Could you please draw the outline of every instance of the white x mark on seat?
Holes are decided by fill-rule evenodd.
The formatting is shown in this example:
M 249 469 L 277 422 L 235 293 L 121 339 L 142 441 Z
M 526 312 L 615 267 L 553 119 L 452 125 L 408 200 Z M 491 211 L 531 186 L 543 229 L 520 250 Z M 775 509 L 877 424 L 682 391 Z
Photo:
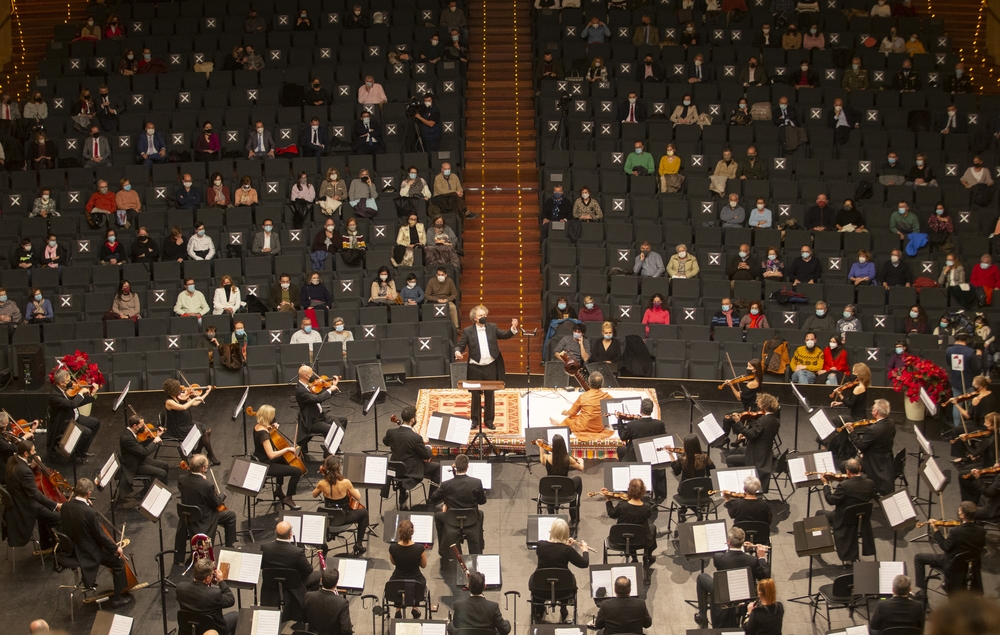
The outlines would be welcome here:
M 170 349 L 179 348 L 179 336 L 173 335 L 166 336 L 167 342 L 167 348 Z
M 437 318 L 438 317 L 447 317 L 446 305 L 437 304 L 433 306 L 435 310 L 433 317 Z
M 287 140 L 291 139 L 291 128 L 280 128 L 279 131 L 279 135 L 281 140 Z
M 353 279 L 344 279 L 340 280 L 341 284 L 341 291 L 344 292 L 348 292 L 348 293 L 353 291 Z
M 946 59 L 946 55 L 941 53 L 937 53 L 939 54 L 936 54 L 936 59 L 935 64 L 940 66 L 941 65 L 945 64 Z
M 280 344 L 281 340 L 282 332 L 279 330 L 269 330 L 270 339 L 270 343 L 276 343 Z
M 938 44 L 938 47 L 946 47 L 948 44 L 948 38 L 944 36 L 939 36 L 937 40 Z
M 619 318 L 631 318 L 631 306 L 619 305 Z
M 445 81 L 443 84 L 443 92 L 448 93 L 455 92 L 455 81 Z
M 78 147 L 78 140 L 76 139 L 67 139 L 66 141 L 66 145 L 67 149 L 77 149 Z
M 144 22 L 140 21 L 132 21 L 132 32 L 140 32 L 144 30 Z
M 780 67 L 775 67 L 775 74 L 782 77 L 786 75 L 787 72 L 787 68 L 783 66 L 778 66 Z
M 937 83 L 939 80 L 939 73 L 937 72 L 929 72 L 928 75 L 928 79 L 930 83 Z
M 383 176 L 381 177 L 382 181 L 382 185 L 383 189 L 387 187 L 392 185 L 392 177 L 390 176 Z
M 345 132 L 345 126 L 336 126 L 332 128 L 332 133 L 335 138 L 344 138 Z
M 332 49 L 324 47 L 320 49 L 320 59 L 332 59 Z M 397 64 L 393 66 L 398 66 L 401 70 L 402 65 Z
M 567 287 L 571 286 L 570 283 L 572 274 L 558 274 L 559 280 L 558 286 L 563 286 Z
M 68 191 L 68 199 L 70 203 L 80 203 L 80 191 Z
M 624 163 L 624 154 L 621 152 L 612 152 L 611 157 L 612 163 L 620 165 Z
M 582 95 L 582 88 L 580 85 L 574 84 L 571 88 L 570 90 L 571 94 L 576 95 Z
M 811 106 L 809 115 L 811 119 L 819 120 L 822 116 L 822 108 L 812 107 Z
M 779 216 L 790 216 L 790 204 L 779 204 Z
M 713 115 L 713 116 L 721 114 L 721 106 L 718 104 L 709 104 L 709 114 Z
M 724 69 L 724 77 L 735 77 L 735 66 L 729 65 L 725 65 L 723 71 Z
M 106 62 L 105 58 L 101 57 L 99 58 L 95 58 L 95 64 L 96 68 L 105 68 L 106 66 Z
M 601 101 L 600 104 L 601 112 L 611 113 L 612 109 L 612 101 Z
M 242 245 L 242 232 L 230 232 L 229 237 L 229 245 Z
M 665 38 L 668 39 L 676 39 L 676 29 L 674 28 L 666 28 L 664 34 L 665 32 Z
M 165 290 L 154 290 L 154 303 L 166 303 L 165 294 Z
M 628 74 L 632 72 L 631 67 L 631 63 L 625 63 L 619 64 L 619 74 Z
M 625 211 L 625 199 L 621 198 L 616 198 L 612 200 L 613 206 L 613 211 Z
M 383 238 L 386 237 L 386 225 L 375 225 L 374 227 L 375 233 L 375 237 L 379 237 Z
M 197 63 L 203 63 L 205 60 L 205 55 L 202 53 L 195 53 L 194 56 L 194 62 Z
M 581 128 L 582 132 L 587 133 L 592 133 L 594 125 L 592 121 L 585 121 L 581 123 Z
M 959 223 L 970 224 L 971 212 L 967 211 L 959 211 Z
M 713 39 L 721 41 L 724 39 L 724 31 L 720 29 L 714 29 L 712 35 Z
M 957 176 L 958 167 L 957 164 L 945 164 L 946 172 L 946 176 Z
M 431 351 L 431 337 L 418 337 L 419 349 L 421 351 Z
M 884 75 L 885 75 L 884 71 L 878 70 L 874 72 L 874 81 L 879 82 L 883 82 L 885 78 Z
M 568 36 L 572 37 L 576 35 L 576 27 L 574 26 L 567 26 L 565 30 L 565 31 L 566 36 Z
M 9 200 L 10 206 L 15 207 L 21 207 L 21 195 L 10 195 Z
M 674 67 L 673 74 L 676 75 L 683 75 L 685 69 L 684 65 L 680 64 L 675 64 Z
M 82 254 L 83 253 L 90 253 L 90 240 L 77 240 L 77 252 Z
M 238 142 L 238 131 L 226 131 L 227 142 Z
M 128 148 L 131 144 L 131 140 L 129 136 L 118 136 L 119 148 Z
M 867 116 L 866 120 L 873 122 L 878 121 L 878 110 L 871 109 L 866 111 L 866 116 Z
M 706 214 L 714 214 L 713 207 L 713 203 L 710 201 L 703 201 L 700 203 L 701 207 L 701 213 Z
M 72 307 L 72 295 L 66 294 L 60 294 L 59 297 L 60 303 L 59 307 Z
M 691 163 L 692 167 L 698 167 L 703 166 L 704 155 L 691 155 Z
M 70 60 L 70 68 L 73 69 L 80 69 L 81 67 L 81 60 L 77 58 L 74 58 Z
M 104 351 L 105 353 L 110 352 L 116 352 L 115 346 L 116 342 L 115 339 L 103 339 Z
M 967 114 L 967 123 L 971 125 L 973 125 L 977 124 L 978 120 L 978 113 L 971 113 Z
M 743 33 L 742 30 L 733 30 L 731 33 L 731 42 L 741 42 Z
M 398 125 L 393 123 L 388 123 L 390 124 L 386 124 L 386 136 L 394 135 L 393 136 L 398 134 Z
M 169 60 L 169 64 L 172 65 L 180 65 L 181 63 L 181 56 L 178 54 L 170 54 Z
M 721 253 L 717 252 L 708 252 L 708 264 L 711 266 L 721 266 Z
M 257 296 L 259 289 L 259 285 L 247 285 L 246 288 L 248 296 Z
M 294 243 L 295 242 L 302 242 L 302 229 L 290 229 L 289 232 L 289 241 Z
M 874 323 L 875 328 L 883 329 L 886 328 L 887 316 L 885 315 L 873 315 Z
M 795 312 L 783 311 L 783 324 L 788 324 L 795 325 L 795 319 L 797 314 Z
M 364 332 L 363 337 L 365 339 L 376 339 L 376 325 L 363 325 Z
M 253 100 L 257 100 L 258 98 L 258 90 L 256 89 L 248 89 L 247 92 L 247 99 L 252 101 Z
M 871 173 L 871 168 L 872 164 L 871 161 L 859 161 L 859 173 Z
M 65 109 L 65 98 L 58 97 L 53 99 L 53 105 L 54 109 Z
M 328 24 L 338 24 L 340 20 L 339 17 L 339 13 L 328 13 Z
M 266 185 L 267 189 L 267 193 L 278 193 L 279 182 L 267 182 Z
M 838 44 L 840 40 L 840 34 L 838 33 L 834 33 L 830 34 L 830 39 L 831 43 Z
M 867 361 L 872 362 L 877 362 L 879 359 L 879 348 L 866 348 Z
M 842 257 L 832 257 L 828 259 L 828 269 L 836 271 L 840 271 L 842 266 Z
M 558 129 L 559 125 L 559 121 L 554 121 L 550 120 L 546 123 L 548 123 L 548 130 L 551 132 L 556 132 Z
M 430 10 L 423 10 L 422 13 L 422 19 L 425 20 L 431 20 L 432 18 L 432 11 Z
M 612 128 L 611 124 L 603 123 L 601 125 L 600 134 L 603 136 L 608 136 L 612 134 Z
M 217 19 L 215 18 L 206 18 L 206 22 L 205 24 L 206 28 L 216 28 L 217 24 Z
M 833 80 L 836 79 L 836 71 L 833 69 L 829 69 L 825 70 L 825 79 L 829 80 Z
M 630 34 L 629 33 L 628 27 L 619 27 L 618 29 L 618 33 L 619 37 L 626 37 Z
M 786 170 L 786 158 L 774 158 L 774 169 L 779 170 Z
M 350 87 L 346 85 L 339 85 L 338 88 L 338 92 L 340 96 L 348 96 L 350 93 Z
M 621 261 L 628 262 L 631 258 L 631 249 L 618 249 L 618 262 L 623 262 Z
M 380 52 L 381 50 L 379 46 L 369 46 L 369 57 L 376 57 L 380 56 Z
M 443 121 L 443 131 L 447 133 L 455 133 L 455 126 L 454 121 Z
M 684 308 L 684 321 L 695 321 L 695 314 L 698 309 L 692 308 Z
M 183 138 L 183 133 L 171 133 L 172 143 L 175 145 L 179 145 L 184 143 Z
M 921 264 L 922 269 L 921 272 L 924 273 L 932 273 L 933 269 L 934 261 L 922 261 Z

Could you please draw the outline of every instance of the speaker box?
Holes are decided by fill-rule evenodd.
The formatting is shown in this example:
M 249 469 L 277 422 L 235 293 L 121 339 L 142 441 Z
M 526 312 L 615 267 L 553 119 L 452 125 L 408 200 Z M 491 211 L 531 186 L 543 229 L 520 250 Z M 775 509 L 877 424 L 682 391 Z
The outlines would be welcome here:
M 458 383 L 467 380 L 468 362 L 452 362 L 450 365 L 451 388 L 455 389 L 459 388 Z
M 545 372 L 543 386 L 547 388 L 561 388 L 573 386 L 577 386 L 575 379 L 566 374 L 564 370 L 564 364 L 560 361 L 549 361 L 545 363 Z
M 381 363 L 369 363 L 367 364 L 359 364 L 356 368 L 357 390 L 356 396 L 359 402 L 364 403 L 370 398 L 376 389 L 382 389 L 376 403 L 383 403 L 386 399 L 386 386 L 383 374 Z
M 42 346 L 37 344 L 28 344 L 16 346 L 16 366 L 23 381 L 26 389 L 36 389 L 42 386 L 44 379 L 44 362 Z
M 588 374 L 592 374 L 596 372 L 600 373 L 604 380 L 604 388 L 616 388 L 620 387 L 617 378 L 613 373 L 610 365 L 603 363 L 590 363 L 586 365 Z

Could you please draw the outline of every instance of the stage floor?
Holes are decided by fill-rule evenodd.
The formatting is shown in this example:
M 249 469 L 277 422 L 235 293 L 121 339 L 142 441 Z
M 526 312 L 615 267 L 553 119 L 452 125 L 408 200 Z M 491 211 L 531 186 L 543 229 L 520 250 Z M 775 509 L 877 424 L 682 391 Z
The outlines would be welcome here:
M 536 463 L 528 467 L 520 456 L 493 466 L 494 485 L 484 507 L 486 552 L 502 554 L 504 591 L 518 590 L 516 635 L 528 634 L 527 581 L 537 562 L 534 554 L 525 547 L 526 516 L 534 512 L 538 481 L 545 471 Z M 73 582 L 71 572 L 55 573 L 48 558 L 45 567 L 23 547 L 0 562 L 0 601 L 9 633 L 25 633 L 31 619 L 42 618 L 73 635 L 89 635 L 96 610 L 93 605 L 75 605 L 76 621 L 69 621 L 68 592 L 56 587 Z M 784 505 L 773 491 L 770 502 L 775 513 L 773 573 L 785 611 L 784 632 L 798 635 L 826 633 L 826 625 L 821 617 L 814 626 L 810 607 L 786 601 L 807 592 L 809 561 L 795 555 L 791 524 L 806 515 L 806 492 L 797 490 Z M 680 556 L 671 540 L 661 534 L 647 603 L 655 621 L 649 635 L 680 634 L 695 627 L 692 608 L 683 601 L 696 599 L 695 582 L 701 563 Z M 448 386 L 447 378 L 408 380 L 404 386 L 391 386 L 386 404 L 380 404 L 377 432 L 370 415 L 361 416 L 361 407 L 345 395 L 334 397 L 332 404 L 351 421 L 344 448 L 347 453 L 372 449 L 403 406 L 416 404 L 419 391 Z M 214 472 L 223 483 L 233 454 L 243 454 L 244 442 L 242 420 L 232 421 L 229 416 L 242 394 L 242 389 L 215 390 L 194 416 L 213 428 L 213 439 L 224 464 Z M 154 583 L 157 577 L 154 554 L 160 550 L 156 527 L 130 505 L 116 509 L 116 523 L 127 522 L 139 580 Z M 93 477 L 108 454 L 115 449 L 123 425 L 121 413 L 110 413 L 112 397 L 101 395 L 93 412 L 104 423 L 92 450 L 99 456 L 87 466 L 78 466 L 77 475 Z M 670 433 L 683 435 L 689 431 L 689 405 L 669 397 L 678 388 L 677 382 L 635 381 L 636 388 L 654 388 L 662 400 L 662 415 Z M 136 603 L 124 611 L 135 618 L 134 635 L 158 635 L 162 630 L 159 595 L 155 587 L 135 592 Z M 430 551 L 425 573 L 434 602 L 440 602 L 438 617 L 443 617 L 463 593 L 453 585 L 454 571 L 441 571 L 436 550 Z M 601 502 L 584 498 L 579 537 L 599 550 L 612 524 Z M 280 422 L 293 423 L 292 387 L 271 386 L 251 389 L 248 403 L 256 408 L 265 402 L 276 406 Z M 373 538 L 368 555 L 372 562 L 365 592 L 380 596 L 391 571 L 385 542 Z M 690 390 L 700 389 L 703 398 L 720 396 L 727 401 L 702 402 L 718 416 L 737 407 L 736 402 L 713 385 L 689 383 Z M 816 558 L 812 591 L 846 571 L 834 557 Z M 905 561 L 909 574 L 914 553 L 933 550 L 928 543 L 908 541 L 924 531 L 912 530 L 899 537 L 897 559 Z M 164 403 L 160 393 L 131 394 L 128 402 L 147 418 L 153 418 Z M 879 510 L 874 519 L 879 559 L 892 559 L 892 533 Z M 372 612 L 353 596 L 350 607 L 356 634 L 372 634 Z M 596 612 L 585 571 L 574 570 L 580 590 L 580 623 Z M 984 581 L 987 597 L 998 598 L 1000 564 L 994 555 L 984 562 Z M 897 421 L 896 449 L 918 450 L 911 423 L 902 422 L 902 412 L 893 413 Z M 595 491 L 603 485 L 603 461 L 585 460 L 584 491 Z M 781 438 L 786 448 L 795 446 L 795 407 L 785 406 L 781 413 Z M 938 438 L 943 424 L 928 420 L 926 430 L 945 470 L 951 446 Z M 274 512 L 255 519 L 256 541 L 273 539 Z M 815 450 L 814 435 L 804 415 L 799 424 L 798 449 Z M 170 504 L 164 518 L 164 544 L 170 549 L 176 521 L 175 506 Z M 960 498 L 954 482 L 945 491 L 945 517 L 953 518 Z M 44 417 L 44 412 L 11 411 L 8 391 L 0 391 L 0 403 L 18 418 Z M 307 511 L 319 505 L 309 497 L 310 485 L 303 479 L 297 497 Z M 177 483 L 176 452 L 165 449 L 159 457 L 171 463 L 169 485 Z M 173 591 L 166 597 L 168 625 L 174 629 L 177 606 Z M 906 473 L 912 492 L 918 480 L 914 457 L 909 457 Z M 371 522 L 380 522 L 378 493 L 370 491 Z M 228 502 L 242 520 L 246 518 L 242 498 L 230 495 Z M 832 612 L 838 628 L 853 623 L 844 610 Z M 319 455 L 315 445 L 308 478 L 316 482 Z M 107 514 L 109 491 L 96 495 L 96 506 Z M 508 387 L 524 386 L 524 376 L 507 375 Z M 809 400 L 829 392 L 828 387 L 810 387 Z M 71 466 L 55 465 L 68 480 L 73 477 Z M 490 592 L 486 595 L 504 606 L 503 592 Z M 102 571 L 98 582 L 102 588 L 110 584 L 110 575 Z M 676 479 L 668 477 L 669 495 L 676 493 Z M 932 591 L 931 605 L 939 605 L 944 597 Z M 169 573 L 174 581 L 184 580 L 178 568 Z M 823 506 L 818 497 L 813 496 L 811 512 Z M 244 607 L 252 601 L 252 594 L 243 591 Z M 666 513 L 660 514 L 659 528 L 665 531 Z M 503 614 L 513 621 L 513 604 Z M 592 562 L 600 562 L 600 553 L 592 555 Z M 937 503 L 932 514 L 942 516 Z M 375 528 L 381 537 L 385 526 Z M 537 407 L 532 399 L 532 419 Z

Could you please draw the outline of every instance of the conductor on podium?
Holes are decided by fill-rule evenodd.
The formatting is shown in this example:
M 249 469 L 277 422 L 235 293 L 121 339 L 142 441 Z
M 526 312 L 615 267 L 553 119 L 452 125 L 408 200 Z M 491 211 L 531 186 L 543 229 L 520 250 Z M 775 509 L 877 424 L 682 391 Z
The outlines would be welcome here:
M 503 381 L 505 373 L 503 360 L 498 345 L 498 339 L 510 339 L 518 333 L 518 319 L 511 319 L 511 330 L 499 330 L 495 324 L 487 322 L 488 310 L 484 305 L 478 305 L 469 312 L 474 325 L 464 329 L 455 350 L 455 359 L 461 359 L 463 351 L 467 348 L 469 353 L 467 377 L 468 381 Z M 494 395 L 492 391 L 485 391 L 485 414 L 481 414 L 481 393 L 473 390 L 471 419 L 474 427 L 478 427 L 481 421 L 489 429 L 494 430 Z

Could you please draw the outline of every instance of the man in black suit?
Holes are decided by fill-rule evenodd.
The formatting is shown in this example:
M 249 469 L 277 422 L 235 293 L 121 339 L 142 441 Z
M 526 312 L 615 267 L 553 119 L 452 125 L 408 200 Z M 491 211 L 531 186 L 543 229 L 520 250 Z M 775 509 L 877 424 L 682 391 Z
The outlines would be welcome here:
M 729 550 L 723 553 L 713 555 L 713 561 L 717 571 L 723 571 L 745 567 L 750 567 L 755 581 L 770 577 L 770 569 L 766 560 L 767 549 L 763 546 L 756 546 L 756 556 L 744 553 L 745 533 L 741 528 L 733 527 L 728 530 L 727 538 Z M 695 621 L 703 628 L 707 628 L 706 612 L 711 601 L 713 590 L 713 577 L 706 573 L 700 573 L 697 578 L 697 588 L 699 611 L 695 615 Z M 720 623 L 725 621 L 721 615 L 712 619 L 713 628 L 722 628 L 736 625 Z
M 317 394 L 312 392 L 309 386 L 309 381 L 316 375 L 310 366 L 304 365 L 298 369 L 298 379 L 295 397 L 302 416 L 302 424 L 299 434 L 299 442 L 308 434 L 320 434 L 325 437 L 335 418 L 346 433 L 347 419 L 343 417 L 334 417 L 331 411 L 324 411 L 322 403 L 330 398 L 335 392 L 339 392 L 338 384 L 339 378 L 333 377 L 331 386 Z M 328 453 L 324 447 L 324 456 Z
M 686 69 L 686 82 L 690 84 L 713 82 L 712 66 L 704 64 L 704 57 L 702 53 L 696 54 L 692 64 L 689 64 Z
M 545 200 L 543 204 L 540 216 L 541 230 L 543 241 L 548 235 L 549 227 L 549 223 L 556 221 L 564 221 L 569 220 L 572 216 L 572 211 L 573 201 L 564 197 L 563 185 L 555 185 L 553 188 L 553 196 Z
M 642 64 L 638 64 L 635 73 L 635 80 L 641 82 L 662 82 L 666 78 L 662 67 L 659 63 L 655 62 L 652 54 L 647 53 Z
M 137 476 L 149 476 L 168 485 L 167 463 L 152 457 L 157 451 L 162 442 L 161 435 L 164 429 L 160 428 L 155 434 L 147 432 L 148 439 L 139 442 L 138 435 L 147 426 L 142 417 L 138 415 L 132 415 L 129 420 L 129 427 L 121 433 L 119 440 L 122 468 L 121 488 L 126 492 L 131 492 L 133 479 Z M 136 496 L 140 500 L 144 498 L 145 489 Z
M 915 582 L 918 589 L 916 596 L 920 599 L 926 598 L 926 565 L 942 568 L 946 573 L 946 584 L 949 570 L 956 556 L 961 553 L 973 553 L 977 556 L 985 546 L 986 532 L 984 528 L 975 524 L 974 520 L 977 510 L 976 504 L 965 500 L 958 507 L 958 515 L 961 525 L 949 529 L 948 537 L 944 537 L 940 529 L 935 524 L 935 519 L 930 519 L 930 523 L 935 529 L 932 537 L 944 553 L 915 553 L 913 564 L 914 568 Z
M 331 567 L 322 572 L 321 578 L 322 588 L 318 590 L 308 592 L 305 597 L 305 615 L 310 631 L 318 635 L 353 635 L 353 627 L 347 598 L 339 594 L 336 587 L 339 581 L 339 570 Z
M 71 376 L 68 370 L 63 369 L 56 372 L 54 376 L 54 386 L 49 396 L 48 415 L 49 422 L 47 448 L 50 460 L 55 456 L 54 452 L 70 422 L 75 422 L 79 427 L 81 434 L 73 454 L 82 464 L 95 455 L 89 452 L 89 447 L 101 425 L 100 421 L 93 417 L 80 415 L 77 411 L 80 407 L 94 402 L 94 395 L 99 387 L 95 385 L 82 388 L 72 399 L 66 393 L 71 384 Z
M 758 410 L 766 413 L 753 421 L 746 422 L 734 421 L 732 429 L 738 433 L 738 438 L 746 439 L 747 443 L 741 454 L 733 453 L 726 457 L 727 467 L 754 466 L 761 482 L 761 491 L 766 494 L 769 488 L 770 477 L 773 470 L 773 444 L 779 428 L 779 420 L 775 414 L 778 409 L 778 400 L 768 393 L 760 393 L 757 397 Z
M 631 598 L 631 581 L 626 576 L 620 576 L 615 581 L 614 585 L 615 597 L 603 600 L 600 604 L 594 624 L 595 629 L 604 629 L 604 635 L 615 635 L 619 633 L 641 635 L 644 628 L 652 627 L 652 618 L 648 611 L 645 601 L 638 598 Z
M 292 283 L 290 274 L 282 273 L 279 278 L 279 282 L 271 285 L 269 297 L 270 305 L 270 309 L 276 311 L 296 311 L 299 305 L 300 291 L 299 285 Z
M 318 117 L 312 117 L 309 128 L 305 128 L 300 132 L 299 143 L 300 149 L 303 157 L 320 157 L 326 154 L 329 142 L 327 131 L 321 124 Z
M 746 521 L 761 522 L 770 525 L 773 519 L 773 513 L 767 501 L 757 497 L 760 492 L 760 480 L 752 476 L 744 478 L 744 498 L 731 497 L 729 492 L 723 492 L 724 505 L 735 524 Z
M 511 329 L 500 331 L 495 324 L 487 322 L 488 310 L 484 305 L 477 305 L 469 313 L 474 324 L 464 329 L 455 350 L 455 359 L 461 360 L 463 350 L 467 348 L 469 353 L 467 376 L 468 381 L 503 381 L 505 376 L 504 362 L 498 346 L 498 339 L 509 339 L 518 334 L 518 319 L 511 319 Z M 478 427 L 481 420 L 490 430 L 494 430 L 494 391 L 472 391 L 472 400 L 471 416 L 474 427 Z M 485 413 L 481 413 L 482 392 L 485 392 Z
M 845 510 L 851 506 L 872 501 L 875 487 L 873 481 L 861 475 L 861 463 L 856 459 L 851 459 L 845 462 L 845 468 L 848 478 L 840 482 L 834 491 L 829 484 L 830 480 L 826 474 L 821 475 L 824 495 L 827 504 L 834 506 L 834 510 L 817 510 L 816 516 L 824 515 L 830 519 L 838 555 L 843 562 L 852 562 L 859 559 L 857 540 L 858 521 L 856 516 L 845 516 Z M 869 516 L 861 528 L 865 556 L 873 552 L 874 540 Z
M 321 572 L 315 571 L 306 556 L 303 548 L 293 544 L 292 527 L 290 523 L 283 521 L 277 524 L 275 532 L 276 536 L 275 540 L 261 545 L 262 560 L 261 565 L 262 570 L 273 569 L 289 569 L 297 571 L 303 584 L 293 590 L 285 592 L 286 619 L 300 619 L 304 608 L 306 591 L 313 591 L 319 588 Z M 265 585 L 261 589 L 261 606 L 278 606 L 278 585 Z
M 210 616 L 214 622 L 216 630 L 223 635 L 233 635 L 237 629 L 238 611 L 223 612 L 224 609 L 234 606 L 236 602 L 232 591 L 213 561 L 205 558 L 192 565 L 192 580 L 178 583 L 177 592 L 177 599 L 180 610 Z
M 621 462 L 636 462 L 640 460 L 633 440 L 666 434 L 666 427 L 663 421 L 651 418 L 655 406 L 651 399 L 643 398 L 641 403 L 640 410 L 641 418 L 630 421 L 625 421 L 617 425 L 619 438 L 626 442 L 625 449 L 618 455 Z M 667 495 L 666 469 L 654 469 L 653 474 L 655 496 L 658 501 L 662 501 Z
M 647 118 L 647 110 L 645 104 L 638 100 L 636 91 L 630 91 L 627 96 L 627 100 L 620 104 L 618 108 L 616 119 L 623 123 L 644 123 Z
M 454 605 L 454 614 L 447 627 L 448 635 L 457 635 L 461 629 L 475 629 L 479 631 L 492 632 L 498 635 L 506 635 L 511 632 L 511 623 L 502 616 L 498 603 L 486 599 L 483 595 L 486 587 L 484 574 L 477 571 L 469 574 L 468 578 L 469 598 L 457 600 Z
M 224 539 L 225 546 L 230 548 L 235 545 L 237 534 L 237 518 L 235 512 L 231 510 L 220 512 L 218 508 L 224 503 L 224 498 L 216 490 L 215 483 L 207 475 L 209 468 L 209 460 L 204 454 L 196 454 L 190 459 L 189 470 L 178 477 L 178 487 L 182 504 L 197 507 L 201 513 L 201 519 L 188 528 L 191 534 L 201 533 L 210 536 L 214 536 L 217 525 L 223 525 L 225 534 Z M 179 532 L 184 530 L 179 526 Z M 182 538 L 186 541 L 189 536 Z
M 33 442 L 21 439 L 15 446 L 15 455 L 8 460 L 5 472 L 6 487 L 13 503 L 12 507 L 5 510 L 8 535 L 7 542 L 12 547 L 23 546 L 31 540 L 36 520 L 39 527 L 39 548 L 44 551 L 54 547 L 55 542 L 52 530 L 58 527 L 60 523 L 59 511 L 61 506 L 46 496 L 38 489 L 30 463 L 37 454 Z
M 76 548 L 76 556 L 84 584 L 88 587 L 95 587 L 99 571 L 102 566 L 111 568 L 113 580 L 113 593 L 111 597 L 111 608 L 118 608 L 125 605 L 134 599 L 130 594 L 126 599 L 121 596 L 126 586 L 125 564 L 123 551 L 102 529 L 99 514 L 89 500 L 95 484 L 89 479 L 80 478 L 74 489 L 74 498 L 61 506 L 61 521 L 60 528 L 72 541 Z
M 847 429 L 850 440 L 862 454 L 861 464 L 863 472 L 875 483 L 875 492 L 880 495 L 886 495 L 894 492 L 893 459 L 893 446 L 896 429 L 893 421 L 888 418 L 890 407 L 886 399 L 876 399 L 872 405 L 871 416 L 878 421 L 870 426 L 856 428 L 848 423 Z
M 354 154 L 364 154 L 375 155 L 385 153 L 386 148 L 381 125 L 372 118 L 370 113 L 364 111 L 360 120 L 356 121 L 353 126 L 352 149 Z
M 959 114 L 955 104 L 949 105 L 946 113 L 938 118 L 936 128 L 943 134 L 966 134 L 968 130 L 967 116 Z
M 442 510 L 435 513 L 435 522 L 439 537 L 439 549 L 442 559 L 453 559 L 454 555 L 449 546 L 460 542 L 459 526 L 446 523 L 448 510 L 472 510 L 473 523 L 467 520 L 463 525 L 470 554 L 483 554 L 484 539 L 483 534 L 483 515 L 478 506 L 486 504 L 485 493 L 481 479 L 467 475 L 469 460 L 466 454 L 458 454 L 451 468 L 454 472 L 454 478 L 442 484 L 438 490 L 429 496 L 429 504 L 433 506 L 443 502 Z
M 897 627 L 906 627 L 917 628 L 922 632 L 924 628 L 925 616 L 925 606 L 920 602 L 909 598 L 910 586 L 910 579 L 904 575 L 898 575 L 892 580 L 893 593 L 892 598 L 876 603 L 869 620 L 869 630 L 871 635 L 879 635 L 887 629 Z
M 859 128 L 859 121 L 858 113 L 852 108 L 846 106 L 841 98 L 836 98 L 832 109 L 827 112 L 827 126 L 834 130 L 834 145 L 842 145 L 846 144 L 849 138 L 851 130 Z
M 403 463 L 407 466 L 402 489 L 399 494 L 399 505 L 404 505 L 408 497 L 408 490 L 424 479 L 432 481 L 430 494 L 435 493 L 436 483 L 440 482 L 441 463 L 431 460 L 432 454 L 429 446 L 424 443 L 423 439 L 413 428 L 415 417 L 415 407 L 407 406 L 400 411 L 401 422 L 396 429 L 391 428 L 386 431 L 382 443 L 391 449 L 390 461 Z M 389 491 L 387 486 L 382 489 L 382 497 L 387 499 Z

